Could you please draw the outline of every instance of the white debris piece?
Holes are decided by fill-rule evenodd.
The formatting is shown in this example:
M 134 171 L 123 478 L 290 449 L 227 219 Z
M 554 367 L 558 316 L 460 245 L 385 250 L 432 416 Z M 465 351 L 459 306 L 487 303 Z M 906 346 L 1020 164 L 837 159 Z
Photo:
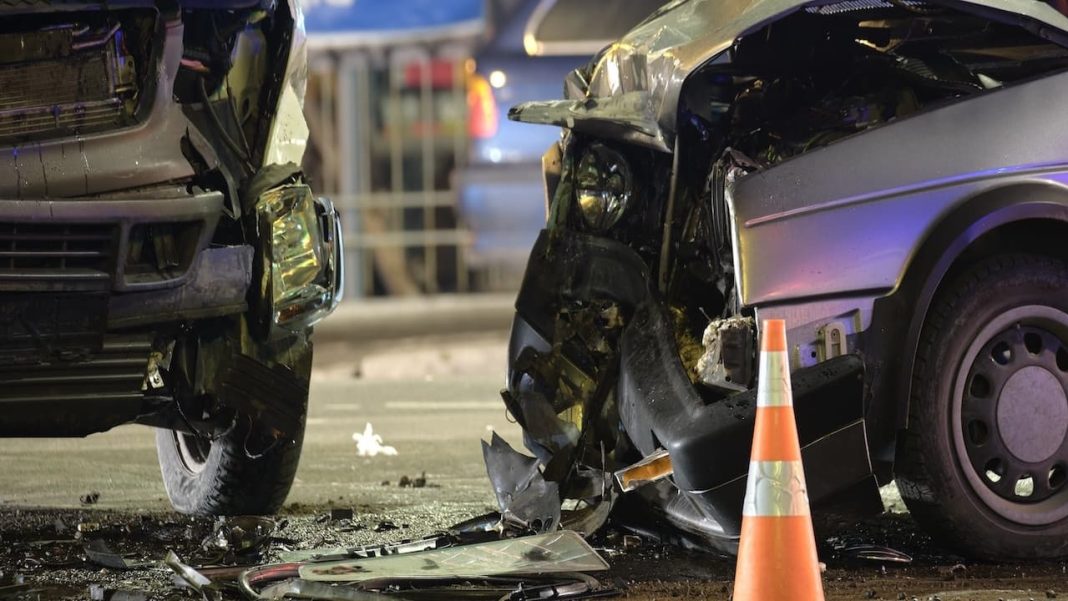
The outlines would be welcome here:
M 358 456 L 371 457 L 380 455 L 394 456 L 398 454 L 396 449 L 391 446 L 382 445 L 383 439 L 379 434 L 374 433 L 372 425 L 369 421 L 362 433 L 357 432 L 351 436 L 356 443 Z

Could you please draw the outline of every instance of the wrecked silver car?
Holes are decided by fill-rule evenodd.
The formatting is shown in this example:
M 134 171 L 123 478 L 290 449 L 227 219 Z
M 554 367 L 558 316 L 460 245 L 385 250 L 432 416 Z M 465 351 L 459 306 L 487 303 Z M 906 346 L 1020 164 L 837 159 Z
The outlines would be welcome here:
M 0 436 L 83 436 L 131 422 L 157 427 L 157 445 L 164 481 L 174 507 L 186 513 L 269 513 L 281 505 L 292 483 L 300 452 L 311 365 L 311 328 L 340 300 L 342 274 L 340 229 L 332 204 L 313 195 L 299 168 L 309 134 L 302 114 L 306 69 L 306 50 L 302 16 L 295 0 L 183 0 L 179 2 L 126 1 L 0 2 L 0 284 Z
M 979 557 L 1054 557 L 1068 554 L 1068 149 L 1062 103 L 1068 95 L 1068 17 L 1038 0 L 683 0 L 670 3 L 565 80 L 565 99 L 515 106 L 511 119 L 563 127 L 562 139 L 544 156 L 548 223 L 531 254 L 512 332 L 506 406 L 520 423 L 545 480 L 558 486 L 565 522 L 621 499 L 643 503 L 697 544 L 729 552 L 736 548 L 753 425 L 758 325 L 765 318 L 785 319 L 809 495 L 817 508 L 882 511 L 878 486 L 895 480 L 912 513 L 940 542 Z M 634 464 L 624 475 L 626 494 L 607 475 Z

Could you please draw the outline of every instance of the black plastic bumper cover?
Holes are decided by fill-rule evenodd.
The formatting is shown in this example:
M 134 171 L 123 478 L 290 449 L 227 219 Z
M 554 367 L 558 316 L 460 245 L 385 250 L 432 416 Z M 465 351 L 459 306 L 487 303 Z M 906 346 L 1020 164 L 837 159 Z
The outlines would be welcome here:
M 716 516 L 728 534 L 738 530 L 757 402 L 755 389 L 707 404 L 687 377 L 676 350 L 672 331 L 664 307 L 649 293 L 648 272 L 642 260 L 628 247 L 609 240 L 564 232 L 553 238 L 543 232 L 534 248 L 517 302 L 517 311 L 509 351 L 509 385 L 514 395 L 526 379 L 514 369 L 517 359 L 528 347 L 545 353 L 551 339 L 555 298 L 616 299 L 631 317 L 621 339 L 619 376 L 616 395 L 623 427 L 640 451 L 647 455 L 659 448 L 668 449 L 674 465 L 674 481 L 679 489 L 700 499 Z M 831 500 L 836 493 L 855 488 L 869 492 L 862 498 L 873 504 L 878 502 L 867 446 L 862 407 L 864 363 L 858 356 L 843 356 L 793 374 L 795 405 L 811 501 Z

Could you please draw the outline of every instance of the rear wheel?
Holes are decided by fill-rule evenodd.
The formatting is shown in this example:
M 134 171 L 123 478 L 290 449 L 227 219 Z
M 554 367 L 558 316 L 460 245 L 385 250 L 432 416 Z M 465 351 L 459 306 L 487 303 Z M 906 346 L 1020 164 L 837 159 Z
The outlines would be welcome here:
M 898 485 L 914 517 L 940 540 L 966 554 L 988 558 L 1047 558 L 1068 555 L 1068 302 L 1068 265 L 1056 259 L 1026 255 L 1005 255 L 983 260 L 939 292 L 922 332 L 914 376 L 909 425 L 898 458 Z

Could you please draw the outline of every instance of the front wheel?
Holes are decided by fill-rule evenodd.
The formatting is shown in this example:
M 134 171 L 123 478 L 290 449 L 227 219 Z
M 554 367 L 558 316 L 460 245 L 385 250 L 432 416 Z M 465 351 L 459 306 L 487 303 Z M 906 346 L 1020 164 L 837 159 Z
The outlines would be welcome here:
M 899 451 L 897 480 L 902 495 L 914 517 L 940 541 L 968 555 L 992 559 L 1015 558 L 1053 558 L 1068 555 L 1068 303 L 1068 265 L 1057 259 L 1027 255 L 1004 255 L 983 260 L 938 292 L 924 327 L 916 360 L 908 428 Z
M 273 514 L 280 509 L 293 483 L 298 465 L 304 428 L 292 440 L 269 442 L 251 442 L 262 438 L 248 420 L 239 419 L 234 428 L 221 437 L 211 440 L 190 434 L 162 429 L 156 430 L 156 446 L 165 487 L 174 508 L 181 513 L 199 515 L 254 515 Z M 249 448 L 263 444 L 270 445 L 259 449 Z
M 157 453 L 166 490 L 174 508 L 184 514 L 210 515 L 272 514 L 281 508 L 294 480 L 300 457 L 308 404 L 312 348 L 304 335 L 271 342 L 259 342 L 241 333 L 247 330 L 242 327 L 201 342 L 196 351 L 182 348 L 175 351 L 175 356 L 197 355 L 199 361 L 190 358 L 171 361 L 178 366 L 173 374 L 187 398 L 198 373 L 205 381 L 218 374 L 218 364 L 236 362 L 260 367 L 251 370 L 243 369 L 237 385 L 216 380 L 204 389 L 205 398 L 216 398 L 220 389 L 241 389 L 245 407 L 215 407 L 224 411 L 236 411 L 232 427 L 213 438 L 165 429 L 156 431 Z M 264 404 L 272 393 L 278 395 L 270 401 L 287 403 L 285 429 L 276 431 L 270 419 L 252 418 L 246 410 Z

